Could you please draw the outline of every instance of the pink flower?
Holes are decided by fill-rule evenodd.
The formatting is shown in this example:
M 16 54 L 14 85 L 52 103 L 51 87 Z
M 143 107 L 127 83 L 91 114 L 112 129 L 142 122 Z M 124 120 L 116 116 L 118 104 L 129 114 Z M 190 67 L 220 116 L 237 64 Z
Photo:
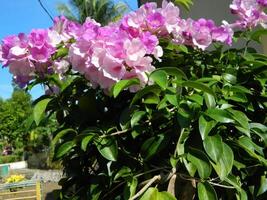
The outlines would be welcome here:
M 230 5 L 231 11 L 231 12 L 239 17 L 239 19 L 235 22 L 233 26 L 243 28 L 253 28 L 260 24 L 264 27 L 266 26 L 267 18 L 267 17 L 263 10 L 263 6 L 265 5 L 266 1 L 250 0 L 233 0 L 232 4 Z
M 267 7 L 267 0 L 257 0 L 257 3 L 262 6 L 265 7 Z

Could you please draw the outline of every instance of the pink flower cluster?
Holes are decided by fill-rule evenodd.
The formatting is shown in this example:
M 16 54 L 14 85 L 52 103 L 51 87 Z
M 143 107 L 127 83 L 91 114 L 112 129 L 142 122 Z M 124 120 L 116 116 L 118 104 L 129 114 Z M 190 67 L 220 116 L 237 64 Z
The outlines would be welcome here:
M 111 26 L 102 27 L 94 21 L 89 18 L 81 27 L 80 34 L 75 43 L 71 45 L 69 53 L 69 58 L 74 70 L 78 71 L 84 75 L 95 86 L 99 86 L 104 89 L 109 89 L 112 85 L 120 80 L 135 77 L 139 78 L 142 85 L 146 84 L 148 78 L 146 74 L 154 70 L 152 63 L 153 60 L 151 56 L 158 57 L 162 56 L 162 50 L 158 43 L 159 43 L 157 37 L 153 35 L 149 32 L 145 32 L 139 35 L 139 37 L 134 38 L 126 32 L 121 30 L 117 24 L 109 25 Z
M 258 25 L 260 25 L 266 28 L 267 19 L 267 15 L 265 14 L 264 10 L 267 6 L 267 0 L 233 0 L 233 2 L 230 6 L 231 10 L 231 12 L 239 17 L 239 19 L 231 26 L 235 27 L 244 28 L 248 28 L 250 29 L 255 27 Z
M 179 8 L 172 3 L 168 3 L 164 0 L 162 8 L 157 8 L 156 3 L 148 3 L 143 6 L 135 12 L 131 13 L 123 18 L 121 25 L 121 29 L 127 31 L 133 37 L 138 37 L 144 31 L 148 31 L 160 37 L 167 37 L 171 38 L 175 42 L 179 44 L 183 44 L 188 45 L 199 48 L 203 50 L 207 48 L 214 41 L 218 41 L 230 45 L 232 42 L 233 31 L 227 24 L 217 27 L 212 20 L 200 19 L 195 21 L 191 19 L 184 20 L 180 18 L 179 13 Z
M 47 72 L 47 67 L 51 62 L 51 56 L 56 50 L 56 49 L 52 42 L 50 38 L 47 30 L 38 29 L 36 30 L 32 30 L 28 36 L 22 33 L 17 36 L 9 36 L 2 40 L 2 44 L 0 48 L 0 60 L 3 64 L 4 67 L 9 66 L 10 73 L 12 73 L 15 80 L 22 87 L 34 78 L 35 74 L 42 74 Z
M 163 52 L 162 48 L 159 44 L 159 39 L 164 38 L 175 43 L 185 45 L 204 50 L 214 42 L 220 42 L 231 46 L 233 34 L 232 27 L 251 28 L 266 22 L 266 16 L 263 10 L 267 5 L 267 0 L 234 0 L 230 7 L 233 13 L 239 16 L 239 20 L 233 24 L 229 24 L 226 22 L 220 26 L 216 26 L 212 20 L 202 19 L 194 20 L 190 19 L 182 19 L 179 15 L 179 8 L 172 3 L 163 0 L 162 8 L 157 8 L 156 3 L 147 3 L 134 12 L 132 12 L 125 16 L 118 22 L 103 27 L 93 20 L 88 18 L 85 23 L 81 24 L 68 20 L 64 17 L 57 17 L 54 21 L 53 27 L 43 30 L 33 30 L 29 35 L 21 34 L 17 36 L 9 36 L 5 38 L 0 46 L 0 62 L 2 62 L 4 67 L 9 66 L 9 70 L 13 75 L 15 80 L 19 85 L 24 86 L 36 77 L 43 77 L 47 74 L 58 73 L 62 79 L 70 64 L 73 70 L 78 72 L 83 75 L 89 80 L 93 87 L 99 87 L 105 90 L 109 90 L 113 84 L 121 80 L 133 78 L 138 78 L 142 86 L 148 83 L 148 79 L 147 75 L 154 70 L 153 61 L 158 60 L 163 56 Z M 70 49 L 67 57 L 58 59 L 53 59 L 55 54 L 60 46 Z M 135 90 L 139 88 L 129 88 Z

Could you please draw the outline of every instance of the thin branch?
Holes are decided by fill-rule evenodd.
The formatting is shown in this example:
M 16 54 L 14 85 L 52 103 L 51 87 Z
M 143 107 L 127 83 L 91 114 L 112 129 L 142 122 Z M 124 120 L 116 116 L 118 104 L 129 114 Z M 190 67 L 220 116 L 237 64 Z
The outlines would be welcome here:
M 200 179 L 196 178 L 188 177 L 187 179 L 186 175 L 179 173 L 175 173 L 177 174 L 184 180 L 190 181 L 195 180 L 197 182 L 202 182 Z M 206 181 L 212 185 L 225 188 L 231 189 L 235 189 L 235 187 L 221 184 L 210 181 Z
M 53 22 L 54 22 L 53 18 L 47 9 L 46 9 L 41 0 L 38 0 L 39 3 L 42 8 L 52 21 Z
M 151 179 L 149 181 L 141 190 L 132 197 L 128 200 L 134 200 L 136 199 L 144 193 L 153 183 L 161 179 L 161 177 L 162 176 L 158 175 L 156 176 L 155 176 Z
M 131 130 L 132 129 L 125 129 L 127 130 L 118 131 L 111 134 L 105 135 L 100 136 L 100 138 L 103 138 L 113 136 L 120 135 L 125 133 Z
M 224 188 L 232 189 L 236 189 L 234 188 L 236 187 L 224 185 L 223 184 L 215 183 L 210 181 L 206 181 L 212 185 Z

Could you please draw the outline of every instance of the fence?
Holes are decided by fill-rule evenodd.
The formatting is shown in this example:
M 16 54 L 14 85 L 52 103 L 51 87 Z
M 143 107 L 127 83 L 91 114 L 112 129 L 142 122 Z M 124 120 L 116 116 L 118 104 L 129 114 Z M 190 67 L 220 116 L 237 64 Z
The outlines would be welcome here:
M 0 187 L 0 200 L 41 200 L 41 184 L 40 182 L 32 181 L 24 181 L 22 182 L 17 183 L 1 184 Z

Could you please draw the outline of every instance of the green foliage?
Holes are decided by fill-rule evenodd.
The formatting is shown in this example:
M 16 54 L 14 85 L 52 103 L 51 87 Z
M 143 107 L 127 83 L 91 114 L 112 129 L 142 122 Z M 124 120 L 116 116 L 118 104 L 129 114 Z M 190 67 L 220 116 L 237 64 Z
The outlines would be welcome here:
M 89 0 L 91 1 L 85 0 L 71 0 L 70 3 L 71 6 L 61 3 L 57 6 L 59 12 L 63 15 L 72 20 L 77 20 L 75 21 L 84 22 L 88 16 L 100 23 L 104 25 L 105 25 L 112 21 L 116 21 L 122 17 L 124 13 L 128 10 L 128 8 L 125 3 L 120 2 L 115 4 L 113 1 L 109 0 Z
M 0 164 L 10 163 L 18 161 L 22 160 L 21 159 L 19 156 L 15 155 L 8 155 L 6 156 L 0 156 Z
M 126 88 L 136 87 L 139 82 L 135 79 L 121 81 L 115 84 L 109 96 L 105 94 L 100 90 L 91 88 L 83 77 L 70 75 L 62 82 L 54 76 L 61 91 L 60 93 L 50 97 L 45 96 L 36 101 L 37 122 L 44 122 L 44 110 L 50 115 L 55 114 L 60 125 L 54 133 L 53 145 L 55 153 L 54 160 L 62 162 L 67 178 L 61 180 L 62 189 L 61 194 L 61 199 L 99 199 L 103 200 L 120 199 L 181 199 L 190 198 L 188 192 L 193 181 L 198 191 L 191 190 L 196 199 L 265 199 L 267 188 L 266 174 L 267 170 L 266 149 L 267 143 L 266 110 L 267 105 L 266 74 L 267 56 L 257 53 L 251 48 L 247 47 L 243 49 L 225 49 L 217 44 L 213 50 L 205 52 L 188 47 L 168 44 L 161 40 L 165 53 L 161 63 L 155 61 L 156 70 L 148 76 L 150 84 L 145 86 L 135 93 L 131 93 Z M 257 40 L 260 35 L 254 36 L 247 41 Z M 182 187 L 184 181 L 187 187 Z

